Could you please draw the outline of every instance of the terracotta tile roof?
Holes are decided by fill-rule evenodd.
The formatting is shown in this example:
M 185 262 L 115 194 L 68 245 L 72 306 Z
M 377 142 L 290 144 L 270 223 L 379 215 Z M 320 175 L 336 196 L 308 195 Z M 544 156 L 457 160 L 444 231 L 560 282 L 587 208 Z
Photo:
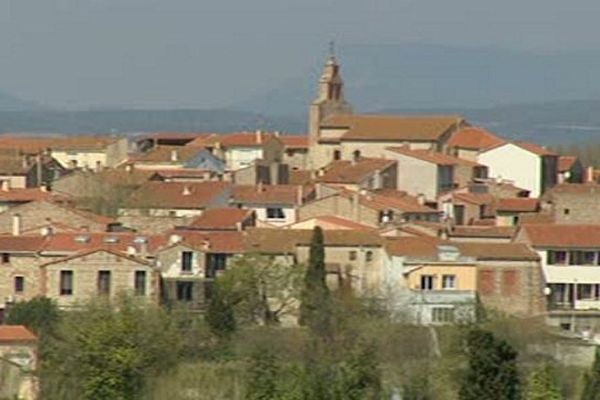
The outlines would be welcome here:
M 34 166 L 34 164 L 30 164 L 24 161 L 23 156 L 5 153 L 4 154 L 0 153 L 0 174 L 5 175 L 23 175 L 28 173 Z
M 318 182 L 333 183 L 359 183 L 373 175 L 378 171 L 384 170 L 396 164 L 394 160 L 375 158 L 361 158 L 355 162 L 342 160 L 334 161 L 324 168 L 324 174 L 316 179 Z
M 435 213 L 439 213 L 439 211 L 418 202 L 417 197 L 406 194 L 406 192 L 392 190 L 388 190 L 369 192 L 364 195 L 347 190 L 343 190 L 338 194 L 347 198 L 351 198 L 355 195 L 359 195 L 359 204 L 372 209 L 380 211 L 384 211 L 390 209 L 395 209 L 407 213 L 425 213 L 430 214 Z
M 275 137 L 274 133 L 262 132 L 239 132 L 237 133 L 231 133 L 224 135 L 213 136 L 206 141 L 206 146 L 215 146 L 219 145 L 224 148 L 231 147 L 262 147 L 266 142 Z
M 149 180 L 154 171 L 150 170 L 134 169 L 128 170 L 121 168 L 114 169 L 105 169 L 98 173 L 93 172 L 79 171 L 74 173 L 81 173 L 86 178 L 96 178 L 103 182 L 105 182 L 113 185 L 124 186 L 138 186 Z
M 199 148 L 203 148 L 210 144 L 212 140 L 216 140 L 220 135 L 215 133 L 213 134 L 204 134 L 200 136 L 195 137 L 193 140 L 186 144 L 186 146 Z
M 494 203 L 496 199 L 494 196 L 488 193 L 482 193 L 460 192 L 452 192 L 452 198 L 460 201 L 472 204 L 479 205 L 486 205 Z
M 521 141 L 515 141 L 514 144 L 532 153 L 536 154 L 540 156 L 556 156 L 557 154 L 543 147 L 533 143 Z
M 325 215 L 312 218 L 308 218 L 288 225 L 283 228 L 290 229 L 296 229 L 293 227 L 307 221 L 314 221 L 314 226 L 320 226 L 324 230 L 344 230 L 348 229 L 353 230 L 365 230 L 372 231 L 376 228 L 367 225 L 343 218 L 337 216 L 329 215 Z
M 0 342 L 6 343 L 9 342 L 34 342 L 38 340 L 37 336 L 29 330 L 23 325 L 0 325 Z
M 401 147 L 387 147 L 386 150 L 431 163 L 439 165 L 443 165 L 454 166 L 464 164 L 466 160 L 462 160 L 442 153 L 429 151 L 430 150 L 412 150 L 407 147 L 403 146 Z M 470 162 L 468 163 L 475 165 L 480 165 L 476 163 Z
M 209 253 L 215 253 L 236 254 L 245 252 L 246 248 L 245 238 L 246 238 L 245 232 L 235 231 L 208 232 L 190 231 L 178 231 L 171 231 L 171 235 L 175 235 L 181 240 L 174 244 L 182 243 L 191 247 L 203 250 Z
M 145 235 L 137 233 L 127 232 L 104 232 L 100 233 L 80 232 L 70 232 L 54 233 L 46 238 L 42 249 L 42 253 L 53 253 L 64 254 L 77 253 L 94 250 L 101 248 L 116 251 L 122 253 L 126 253 L 129 247 L 134 247 L 139 253 L 145 245 L 147 252 L 152 253 L 167 242 L 167 237 L 164 235 Z
M 135 155 L 131 159 L 132 162 L 150 163 L 181 163 L 190 160 L 203 150 L 202 148 L 191 146 L 176 146 L 160 145 L 155 147 L 154 147 L 145 153 Z M 171 160 L 175 154 L 176 160 Z
M 215 135 L 214 133 L 196 132 L 154 132 L 135 137 L 136 141 L 139 141 L 147 139 L 153 139 L 157 140 L 164 139 L 169 139 L 184 140 L 189 139 L 191 140 L 196 138 L 201 139 L 206 138 L 210 136 Z
M 504 198 L 498 200 L 495 205 L 496 211 L 505 212 L 538 212 L 540 204 L 538 199 L 534 198 Z
M 600 248 L 600 225 L 569 225 L 547 224 L 534 224 L 530 225 L 522 225 L 521 229 L 525 235 L 526 241 L 534 247 L 548 247 L 571 248 Z
M 321 125 L 324 127 L 335 127 L 348 128 L 348 131 L 343 135 L 341 140 L 396 141 L 433 141 L 437 140 L 444 134 L 465 121 L 461 116 L 399 116 L 377 115 L 333 115 L 325 120 Z
M 225 182 L 172 182 L 152 181 L 144 184 L 131 195 L 127 202 L 128 208 L 162 208 L 185 209 L 200 209 L 205 208 L 216 202 L 219 197 L 223 196 L 224 192 L 229 189 L 230 184 Z
M 207 230 L 234 230 L 238 229 L 238 225 L 243 223 L 253 217 L 254 212 L 251 210 L 236 208 L 216 208 L 212 209 L 208 209 L 199 217 L 182 229 L 189 228 Z
M 596 183 L 562 183 L 554 186 L 548 190 L 548 196 L 551 196 L 553 194 L 563 193 L 572 194 L 595 194 L 600 195 L 600 185 Z
M 505 143 L 505 140 L 482 128 L 478 127 L 465 127 L 454 133 L 448 141 L 448 146 L 476 150 L 481 150 L 497 146 Z
M 42 200 L 62 199 L 63 196 L 58 195 L 50 191 L 45 191 L 39 188 L 12 188 L 8 190 L 0 190 L 0 202 L 28 202 Z
M 558 171 L 561 172 L 566 172 L 570 170 L 578 160 L 579 159 L 575 156 L 559 156 L 558 163 Z
M 80 251 L 72 255 L 66 257 L 62 257 L 45 263 L 39 266 L 44 267 L 50 265 L 57 264 L 76 259 L 100 252 L 104 252 L 109 253 L 118 257 L 126 258 L 139 264 L 150 265 L 152 264 L 148 261 L 147 261 L 142 258 L 129 254 L 125 251 L 123 251 L 104 245 L 96 248 L 86 249 Z
M 438 245 L 443 244 L 443 242 L 436 238 L 423 236 L 418 237 L 410 237 L 390 238 L 386 239 L 385 246 L 386 250 L 389 255 L 396 256 L 419 257 L 432 257 L 438 255 Z
M 302 203 L 299 201 L 300 193 L 305 200 L 314 190 L 314 188 L 308 188 L 301 185 L 235 185 L 232 189 L 232 202 L 242 204 L 279 204 L 298 205 Z
M 103 150 L 109 145 L 123 138 L 120 137 L 108 136 L 44 136 L 0 135 L 0 148 L 9 149 L 16 149 L 28 154 L 38 153 L 49 148 L 53 150 L 67 150 L 80 151 Z
M 252 252 L 270 253 L 275 254 L 291 253 L 295 252 L 297 246 L 309 246 L 314 232 L 310 230 L 276 229 L 260 228 L 253 228 L 246 231 L 247 232 L 246 239 L 247 251 Z M 376 231 L 356 230 L 332 230 L 328 231 L 324 231 L 324 242 L 325 246 L 336 246 L 351 247 L 358 246 L 379 247 L 383 245 L 383 240 Z
M 45 238 L 41 236 L 15 236 L 4 234 L 0 235 L 0 252 L 7 253 L 19 252 L 34 253 L 39 251 L 42 249 L 46 242 Z
M 540 259 L 537 253 L 524 244 L 514 243 L 498 243 L 456 242 L 452 242 L 452 246 L 457 247 L 462 255 L 475 258 L 478 260 L 515 260 L 522 260 L 535 261 Z
M 545 213 L 540 212 L 536 213 L 527 214 L 527 213 L 520 215 L 520 224 L 553 224 L 555 221 L 554 215 L 549 212 Z
M 282 142 L 284 144 L 284 148 L 296 148 L 307 149 L 309 145 L 308 136 L 306 135 L 282 135 L 278 137 Z
M 512 227 L 488 226 L 455 226 L 450 233 L 450 237 L 466 237 L 489 238 L 503 238 L 507 239 L 513 237 L 516 230 L 516 228 Z

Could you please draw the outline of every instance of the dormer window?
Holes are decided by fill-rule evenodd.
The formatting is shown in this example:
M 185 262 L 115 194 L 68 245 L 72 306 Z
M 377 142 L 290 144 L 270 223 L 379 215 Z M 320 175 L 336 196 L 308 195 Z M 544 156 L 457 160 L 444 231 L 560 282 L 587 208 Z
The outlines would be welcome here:
M 192 270 L 193 252 L 189 251 L 183 251 L 181 254 L 181 271 L 184 272 L 192 272 Z

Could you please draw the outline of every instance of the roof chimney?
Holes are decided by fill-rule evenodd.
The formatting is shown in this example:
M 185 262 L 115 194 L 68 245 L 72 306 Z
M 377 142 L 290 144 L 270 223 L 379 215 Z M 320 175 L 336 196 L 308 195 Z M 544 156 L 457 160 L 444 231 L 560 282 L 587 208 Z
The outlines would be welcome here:
M 125 171 L 130 173 L 132 172 L 134 167 L 133 164 L 129 163 L 125 165 Z
M 178 155 L 178 151 L 176 150 L 172 150 L 171 153 L 171 161 L 173 162 L 177 162 L 179 159 Z
M 191 190 L 189 186 L 188 185 L 184 185 L 182 193 L 182 195 L 187 196 L 191 195 Z
M 256 187 L 257 192 L 263 192 L 264 190 L 264 185 L 261 179 L 257 184 Z
M 48 192 L 48 187 L 47 183 L 42 183 L 40 186 L 40 190 L 43 192 Z
M 423 193 L 419 193 L 417 196 L 417 201 L 419 205 L 425 205 L 425 195 Z
M 303 201 L 304 193 L 304 189 L 302 185 L 298 185 L 297 190 L 297 201 L 296 201 L 298 205 L 302 205 Z
M 9 191 L 11 186 L 10 181 L 9 179 L 6 179 L 2 181 L 2 191 L 8 192 Z
M 256 130 L 255 135 L 256 133 L 256 140 L 257 144 L 261 144 L 262 142 L 262 131 L 260 130 Z
M 22 223 L 21 219 L 21 215 L 17 213 L 13 215 L 12 220 L 12 235 L 15 236 L 20 236 L 21 234 L 21 223 Z

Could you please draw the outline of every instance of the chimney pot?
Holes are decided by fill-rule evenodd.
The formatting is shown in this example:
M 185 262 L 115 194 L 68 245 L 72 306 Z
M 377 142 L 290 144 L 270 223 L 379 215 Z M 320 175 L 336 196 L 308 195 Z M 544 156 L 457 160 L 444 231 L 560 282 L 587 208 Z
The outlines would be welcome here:
M 172 150 L 171 153 L 171 161 L 173 162 L 177 162 L 179 160 L 178 155 L 178 151 L 176 150 Z
M 2 191 L 8 192 L 9 191 L 11 186 L 10 181 L 11 180 L 7 179 L 2 181 Z
M 256 140 L 257 144 L 261 144 L 262 142 L 262 131 L 260 130 L 256 130 L 255 135 L 256 133 Z

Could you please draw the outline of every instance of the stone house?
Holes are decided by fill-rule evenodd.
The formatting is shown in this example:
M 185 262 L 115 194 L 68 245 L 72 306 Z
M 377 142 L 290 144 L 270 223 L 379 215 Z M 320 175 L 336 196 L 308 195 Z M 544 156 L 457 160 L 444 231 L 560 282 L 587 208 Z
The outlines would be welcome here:
M 17 189 L 9 187 L 9 181 L 3 181 L 0 190 L 0 213 L 10 208 L 14 207 L 34 201 L 54 201 L 59 202 L 68 200 L 64 196 L 60 196 L 49 190 L 46 186 L 27 188 L 19 188 Z
M 599 317 L 600 303 L 600 225 L 548 224 L 521 225 L 515 237 L 515 242 L 527 244 L 538 254 L 541 261 L 545 287 L 544 292 L 547 298 L 546 318 L 549 324 L 577 332 L 587 331 L 596 332 L 600 331 L 600 321 Z
M 6 135 L 0 138 L 0 149 L 13 149 L 29 155 L 33 155 L 45 153 L 55 159 L 65 168 L 73 168 L 98 169 L 106 167 L 115 167 L 125 161 L 128 156 L 128 141 L 126 137 L 112 136 L 54 136 L 34 137 Z
M 443 212 L 443 218 L 450 221 L 455 225 L 473 225 L 487 220 L 493 222 L 494 212 L 493 205 L 496 201 L 495 197 L 488 193 L 471 192 L 466 188 L 461 188 L 441 195 L 438 199 L 438 209 Z
M 201 170 L 211 172 L 216 175 L 223 176 L 225 169 L 225 162 L 211 153 L 210 151 L 202 147 L 190 146 L 157 146 L 145 153 L 138 154 L 129 159 L 127 165 L 134 168 L 145 170 L 159 170 L 186 169 Z
M 565 183 L 557 185 L 545 193 L 541 198 L 544 211 L 551 215 L 551 220 L 558 224 L 595 224 L 600 223 L 600 185 L 594 183 L 586 184 L 575 184 Z
M 192 146 L 202 147 L 204 142 L 217 134 L 212 133 L 187 132 L 154 132 L 136 136 L 134 139 L 136 150 L 140 152 L 146 152 L 155 147 L 160 146 L 177 146 L 181 147 L 189 144 Z
M 530 143 L 529 142 L 508 142 L 480 151 L 477 161 L 489 168 L 489 177 L 497 179 L 509 179 L 517 186 L 530 191 L 531 197 L 538 197 L 556 184 L 557 178 L 558 160 L 558 156 L 554 153 L 540 146 Z
M 372 158 L 358 157 L 349 161 L 345 161 L 341 160 L 332 162 L 319 171 L 316 181 L 325 184 L 332 186 L 337 186 L 356 191 L 363 189 L 367 190 L 388 189 L 395 189 L 397 186 L 397 166 L 395 161 L 377 158 Z
M 189 216 L 200 216 L 205 209 L 227 205 L 231 190 L 231 184 L 224 182 L 169 182 L 151 181 L 144 184 L 137 190 L 133 192 L 123 207 L 119 211 L 119 215 L 124 216 L 182 217 Z
M 459 158 L 476 162 L 479 152 L 505 143 L 505 140 L 486 130 L 484 128 L 471 126 L 467 126 L 453 133 L 448 142 L 448 153 Z
M 205 211 L 200 217 L 196 218 L 187 225 L 178 227 L 181 230 L 206 231 L 242 231 L 249 227 L 254 227 L 256 224 L 256 216 L 253 210 L 234 208 L 213 208 Z
M 299 210 L 298 219 L 303 220 L 323 216 L 341 216 L 352 221 L 374 227 L 381 227 L 415 221 L 427 221 L 434 222 L 439 220 L 440 213 L 436 210 L 425 205 L 422 197 L 411 196 L 403 192 L 391 190 L 370 192 L 355 192 L 342 189 L 342 190 L 322 192 L 320 197 L 301 206 Z
M 234 171 L 251 165 L 257 160 L 264 160 L 268 162 L 282 162 L 283 156 L 284 145 L 277 134 L 268 133 L 260 131 L 254 132 L 241 132 L 215 136 L 208 139 L 204 145 L 208 149 L 217 157 L 225 161 L 225 169 L 228 171 Z
M 304 135 L 281 135 L 279 138 L 283 144 L 283 155 L 282 162 L 290 166 L 292 170 L 304 170 L 308 168 L 308 153 L 309 145 L 308 136 Z
M 114 223 L 114 219 L 79 210 L 69 206 L 43 200 L 39 201 L 33 201 L 7 209 L 6 211 L 0 213 L 0 233 L 15 232 L 16 228 L 19 235 L 31 233 L 39 234 L 42 228 L 52 227 L 55 231 L 68 230 L 75 230 L 86 229 L 92 232 L 105 232 L 110 224 Z
M 230 205 L 236 207 L 252 210 L 255 212 L 257 224 L 264 224 L 268 226 L 283 226 L 297 221 L 298 217 L 298 211 L 302 204 L 314 198 L 314 190 L 310 187 L 305 187 L 301 185 L 267 185 L 260 184 L 256 185 L 234 185 L 232 189 L 231 196 Z
M 0 149 L 0 181 L 3 185 L 7 185 L 12 188 L 26 188 L 39 187 L 43 185 L 48 185 L 66 173 L 66 171 L 59 162 L 47 155 L 39 154 L 32 155 L 20 154 L 15 154 L 12 149 Z
M 100 248 L 79 253 L 72 256 L 48 262 L 40 266 L 42 279 L 43 295 L 56 301 L 60 308 L 71 308 L 96 297 L 105 296 L 113 299 L 121 293 L 128 293 L 146 299 L 151 302 L 158 302 L 160 290 L 159 283 L 159 274 L 152 266 L 150 262 L 132 255 L 107 249 Z
M 24 326 L 20 325 L 2 325 L 0 328 L 0 372 L 4 378 L 1 386 L 0 384 L 0 397 L 8 399 L 35 400 L 39 398 L 39 382 L 35 374 L 38 367 L 39 360 L 38 353 L 38 337 Z
M 501 226 L 517 226 L 521 221 L 522 215 L 530 215 L 540 212 L 540 202 L 538 199 L 530 198 L 506 198 L 502 199 L 498 199 L 494 205 L 496 217 L 496 225 Z

